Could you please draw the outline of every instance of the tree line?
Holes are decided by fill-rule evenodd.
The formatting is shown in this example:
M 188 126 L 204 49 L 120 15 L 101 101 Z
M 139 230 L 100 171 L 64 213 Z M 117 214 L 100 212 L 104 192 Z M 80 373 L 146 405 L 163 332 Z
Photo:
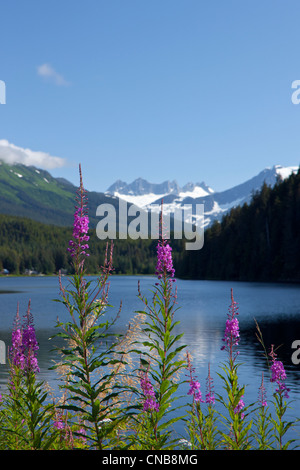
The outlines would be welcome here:
M 61 227 L 53 225 L 48 225 L 28 219 L 15 216 L 0 215 L 0 272 L 7 271 L 11 274 L 19 274 L 33 273 L 53 274 L 61 270 L 70 275 L 73 271 L 72 259 L 67 250 L 69 241 L 72 237 L 72 227 Z M 155 240 L 115 240 L 114 245 L 114 272 L 118 274 L 153 274 L 155 270 L 156 244 Z M 91 229 L 89 233 L 90 237 L 89 244 L 89 257 L 86 262 L 87 273 L 95 274 L 99 271 L 99 267 L 103 266 L 106 246 L 106 241 L 99 240 L 96 235 L 95 230 Z

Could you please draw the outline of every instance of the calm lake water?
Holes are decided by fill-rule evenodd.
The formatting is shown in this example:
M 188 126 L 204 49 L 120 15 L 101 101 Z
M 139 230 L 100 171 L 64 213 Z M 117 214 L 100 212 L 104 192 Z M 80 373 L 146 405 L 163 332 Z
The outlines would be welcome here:
M 270 400 L 272 396 L 273 384 L 268 383 L 268 371 L 267 364 L 255 335 L 256 329 L 254 317 L 259 324 L 267 347 L 271 345 L 281 346 L 278 352 L 278 359 L 283 361 L 287 374 L 287 386 L 291 389 L 290 396 L 293 401 L 289 416 L 300 418 L 300 366 L 292 363 L 292 344 L 294 340 L 300 340 L 300 286 L 287 284 L 242 283 L 215 281 L 199 281 L 177 280 L 178 298 L 179 309 L 176 313 L 176 320 L 180 320 L 179 332 L 184 332 L 183 341 L 193 358 L 193 365 L 204 395 L 207 372 L 209 363 L 214 381 L 215 393 L 222 393 L 222 385 L 217 375 L 220 370 L 220 364 L 226 360 L 226 353 L 221 350 L 224 328 L 230 302 L 230 291 L 233 287 L 234 297 L 239 306 L 239 317 L 241 337 L 239 348 L 240 354 L 239 385 L 247 385 L 244 401 L 248 404 L 256 401 L 263 370 Z M 0 339 L 10 345 L 11 330 L 19 301 L 21 317 L 26 313 L 29 298 L 40 348 L 39 353 L 40 378 L 48 381 L 53 388 L 57 389 L 58 383 L 56 373 L 49 370 L 57 356 L 52 349 L 56 341 L 48 338 L 56 332 L 55 326 L 57 317 L 63 321 L 69 320 L 68 313 L 62 304 L 52 301 L 59 296 L 58 277 L 0 277 Z M 137 310 L 142 310 L 143 306 L 137 296 L 137 285 L 140 278 L 142 292 L 151 299 L 151 289 L 155 282 L 155 277 L 112 276 L 109 300 L 114 307 L 109 315 L 116 313 L 122 300 L 122 310 L 117 326 L 120 332 L 124 331 Z M 7 379 L 7 365 L 0 365 L 0 387 L 4 389 Z M 293 437 L 300 439 L 300 426 Z M 63 278 L 64 285 L 68 283 L 68 278 Z

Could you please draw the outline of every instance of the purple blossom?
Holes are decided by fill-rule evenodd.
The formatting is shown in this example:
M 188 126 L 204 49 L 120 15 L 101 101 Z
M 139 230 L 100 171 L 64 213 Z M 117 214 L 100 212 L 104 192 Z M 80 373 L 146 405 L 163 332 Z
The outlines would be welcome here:
M 242 396 L 234 410 L 235 415 L 236 414 L 240 413 L 245 406 L 245 404 L 243 400 L 242 401 L 243 396 Z M 244 413 L 241 413 L 241 418 L 244 418 Z
M 155 393 L 152 385 L 148 378 L 148 377 L 147 373 L 144 373 L 140 381 L 142 390 L 145 397 L 144 405 L 143 407 L 143 411 L 159 411 L 159 405 L 156 401 L 155 397 Z
M 209 368 L 208 375 L 206 383 L 207 391 L 205 398 L 205 402 L 208 404 L 213 404 L 215 403 L 215 399 L 213 391 L 213 382 L 212 378 L 210 374 L 210 365 Z
M 33 319 L 30 310 L 30 300 L 29 302 L 24 324 L 21 328 L 19 325 L 19 307 L 18 305 L 17 314 L 15 320 L 15 325 L 12 332 L 12 347 L 10 352 L 11 356 L 12 364 L 27 373 L 31 372 L 35 373 L 39 371 L 37 356 L 37 351 L 39 347 L 36 337 L 35 330 L 33 323 Z
M 64 429 L 64 424 L 62 420 L 59 420 L 55 421 L 53 425 L 56 429 L 60 430 Z
M 82 243 L 89 240 L 89 236 L 87 235 L 88 231 L 89 223 L 89 219 L 87 215 L 83 215 L 81 209 L 77 209 L 74 214 L 73 235 L 75 241 L 71 240 L 69 242 L 69 246 L 68 250 L 73 258 L 77 254 L 89 256 L 85 250 L 89 248 L 88 244 Z
M 239 323 L 237 319 L 235 318 L 231 318 L 233 319 L 227 319 L 226 324 L 225 332 L 223 341 L 227 343 L 227 345 L 238 345 L 240 336 L 239 333 Z
M 262 377 L 261 386 L 259 388 L 259 392 L 258 399 L 259 397 L 259 402 L 263 408 L 267 406 L 266 395 L 266 390 L 264 386 L 264 376 L 262 372 Z
M 188 375 L 190 379 L 189 384 L 190 389 L 189 387 L 188 395 L 192 395 L 194 400 L 197 402 L 204 402 L 202 398 L 202 396 L 200 388 L 200 381 L 196 380 L 193 374 L 195 370 L 192 366 L 190 356 L 188 352 L 187 354 L 187 364 L 188 362 L 187 368 L 189 372 L 189 375 Z
M 12 331 L 12 347 L 10 352 L 11 356 L 12 364 L 22 369 L 24 369 L 25 361 L 25 357 L 23 352 L 22 341 L 22 333 L 21 329 L 16 329 Z
M 190 384 L 189 392 L 188 390 L 188 395 L 192 395 L 195 401 L 198 402 L 205 402 L 202 400 L 202 396 L 200 388 L 200 382 L 198 381 L 191 380 L 189 386 Z
M 272 360 L 271 370 L 272 374 L 270 381 L 272 382 L 276 382 L 278 386 L 279 387 L 275 391 L 281 394 L 284 393 L 285 398 L 289 398 L 289 394 L 288 393 L 290 389 L 285 386 L 284 381 L 287 378 L 286 373 L 282 362 L 277 360 L 276 358 L 277 356 L 274 350 L 274 345 L 271 345 L 271 350 L 269 354 L 271 356 Z
M 89 236 L 87 235 L 89 228 L 89 218 L 87 214 L 87 203 L 86 192 L 83 186 L 82 179 L 81 166 L 79 166 L 80 178 L 80 185 L 79 189 L 77 193 L 77 200 L 79 204 L 76 208 L 74 215 L 73 232 L 73 240 L 69 240 L 69 246 L 68 250 L 72 257 L 77 257 L 80 255 L 90 256 L 86 251 L 89 247 L 89 245 L 85 243 L 89 240 Z
M 157 247 L 157 256 L 156 275 L 158 275 L 159 280 L 162 276 L 166 276 L 169 272 L 170 277 L 174 277 L 175 271 L 173 267 L 172 253 L 172 249 L 170 245 L 163 239 L 164 240 L 159 240 Z
M 38 362 L 36 356 L 39 346 L 36 337 L 35 329 L 33 325 L 33 318 L 30 312 L 30 301 L 29 303 L 25 323 L 24 328 L 23 326 L 22 341 L 23 353 L 26 359 L 25 367 L 27 371 L 39 372 Z
M 236 303 L 233 298 L 233 291 L 231 288 L 231 304 L 229 308 L 229 312 L 228 317 L 226 323 L 225 331 L 223 341 L 226 344 L 221 348 L 222 350 L 227 349 L 232 355 L 233 348 L 239 344 L 240 335 L 239 330 L 239 322 L 236 316 L 238 313 L 238 308 Z

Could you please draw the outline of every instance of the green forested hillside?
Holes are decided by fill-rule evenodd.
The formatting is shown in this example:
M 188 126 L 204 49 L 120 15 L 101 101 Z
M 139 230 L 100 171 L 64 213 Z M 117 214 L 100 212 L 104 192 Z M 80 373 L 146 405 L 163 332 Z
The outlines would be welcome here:
M 177 262 L 177 275 L 199 279 L 205 279 L 259 281 L 292 281 L 300 282 L 300 170 L 297 174 L 293 174 L 286 180 L 277 183 L 272 189 L 266 185 L 262 187 L 261 191 L 254 195 L 251 203 L 233 209 L 223 218 L 221 223 L 216 223 L 206 230 L 203 250 L 196 252 L 181 253 Z
M 66 180 L 52 177 L 49 172 L 30 166 L 26 166 L 21 164 L 9 165 L 0 160 L 0 214 L 13 215 L 30 219 L 47 224 L 53 224 L 59 226 L 71 226 L 73 222 L 74 202 L 77 188 Z M 90 213 L 90 220 L 91 226 L 95 226 L 97 222 L 96 215 L 96 209 L 100 204 L 108 202 L 116 207 L 117 199 L 101 193 L 88 191 L 87 195 L 89 203 Z
M 28 219 L 0 214 L 0 271 L 6 269 L 12 274 L 23 274 L 27 270 L 33 270 L 46 274 L 57 273 L 59 269 L 64 269 L 72 273 L 72 265 L 71 258 L 67 251 L 68 243 L 72 235 L 72 227 L 60 227 L 42 224 Z M 141 273 L 142 274 L 153 273 L 155 268 L 155 241 L 147 240 L 115 240 L 114 247 L 114 265 L 116 273 L 133 274 Z M 106 242 L 98 239 L 94 229 L 90 229 L 89 251 L 90 255 L 86 262 L 88 272 L 96 273 L 103 262 Z

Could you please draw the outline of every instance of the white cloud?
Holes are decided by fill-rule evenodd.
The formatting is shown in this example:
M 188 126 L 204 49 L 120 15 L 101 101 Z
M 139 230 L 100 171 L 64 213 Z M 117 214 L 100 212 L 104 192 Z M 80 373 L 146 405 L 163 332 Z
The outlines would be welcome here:
M 33 151 L 29 149 L 25 149 L 21 147 L 16 146 L 10 143 L 7 140 L 3 139 L 0 142 L 0 159 L 6 163 L 11 164 L 20 163 L 27 166 L 35 166 L 42 169 L 48 170 L 61 167 L 66 165 L 66 160 L 60 157 L 52 156 L 47 153 L 39 151 Z
M 55 70 L 50 64 L 45 63 L 37 67 L 37 71 L 38 75 L 43 77 L 51 81 L 57 85 L 60 86 L 66 86 L 70 84 L 64 79 L 64 77 L 57 72 Z

